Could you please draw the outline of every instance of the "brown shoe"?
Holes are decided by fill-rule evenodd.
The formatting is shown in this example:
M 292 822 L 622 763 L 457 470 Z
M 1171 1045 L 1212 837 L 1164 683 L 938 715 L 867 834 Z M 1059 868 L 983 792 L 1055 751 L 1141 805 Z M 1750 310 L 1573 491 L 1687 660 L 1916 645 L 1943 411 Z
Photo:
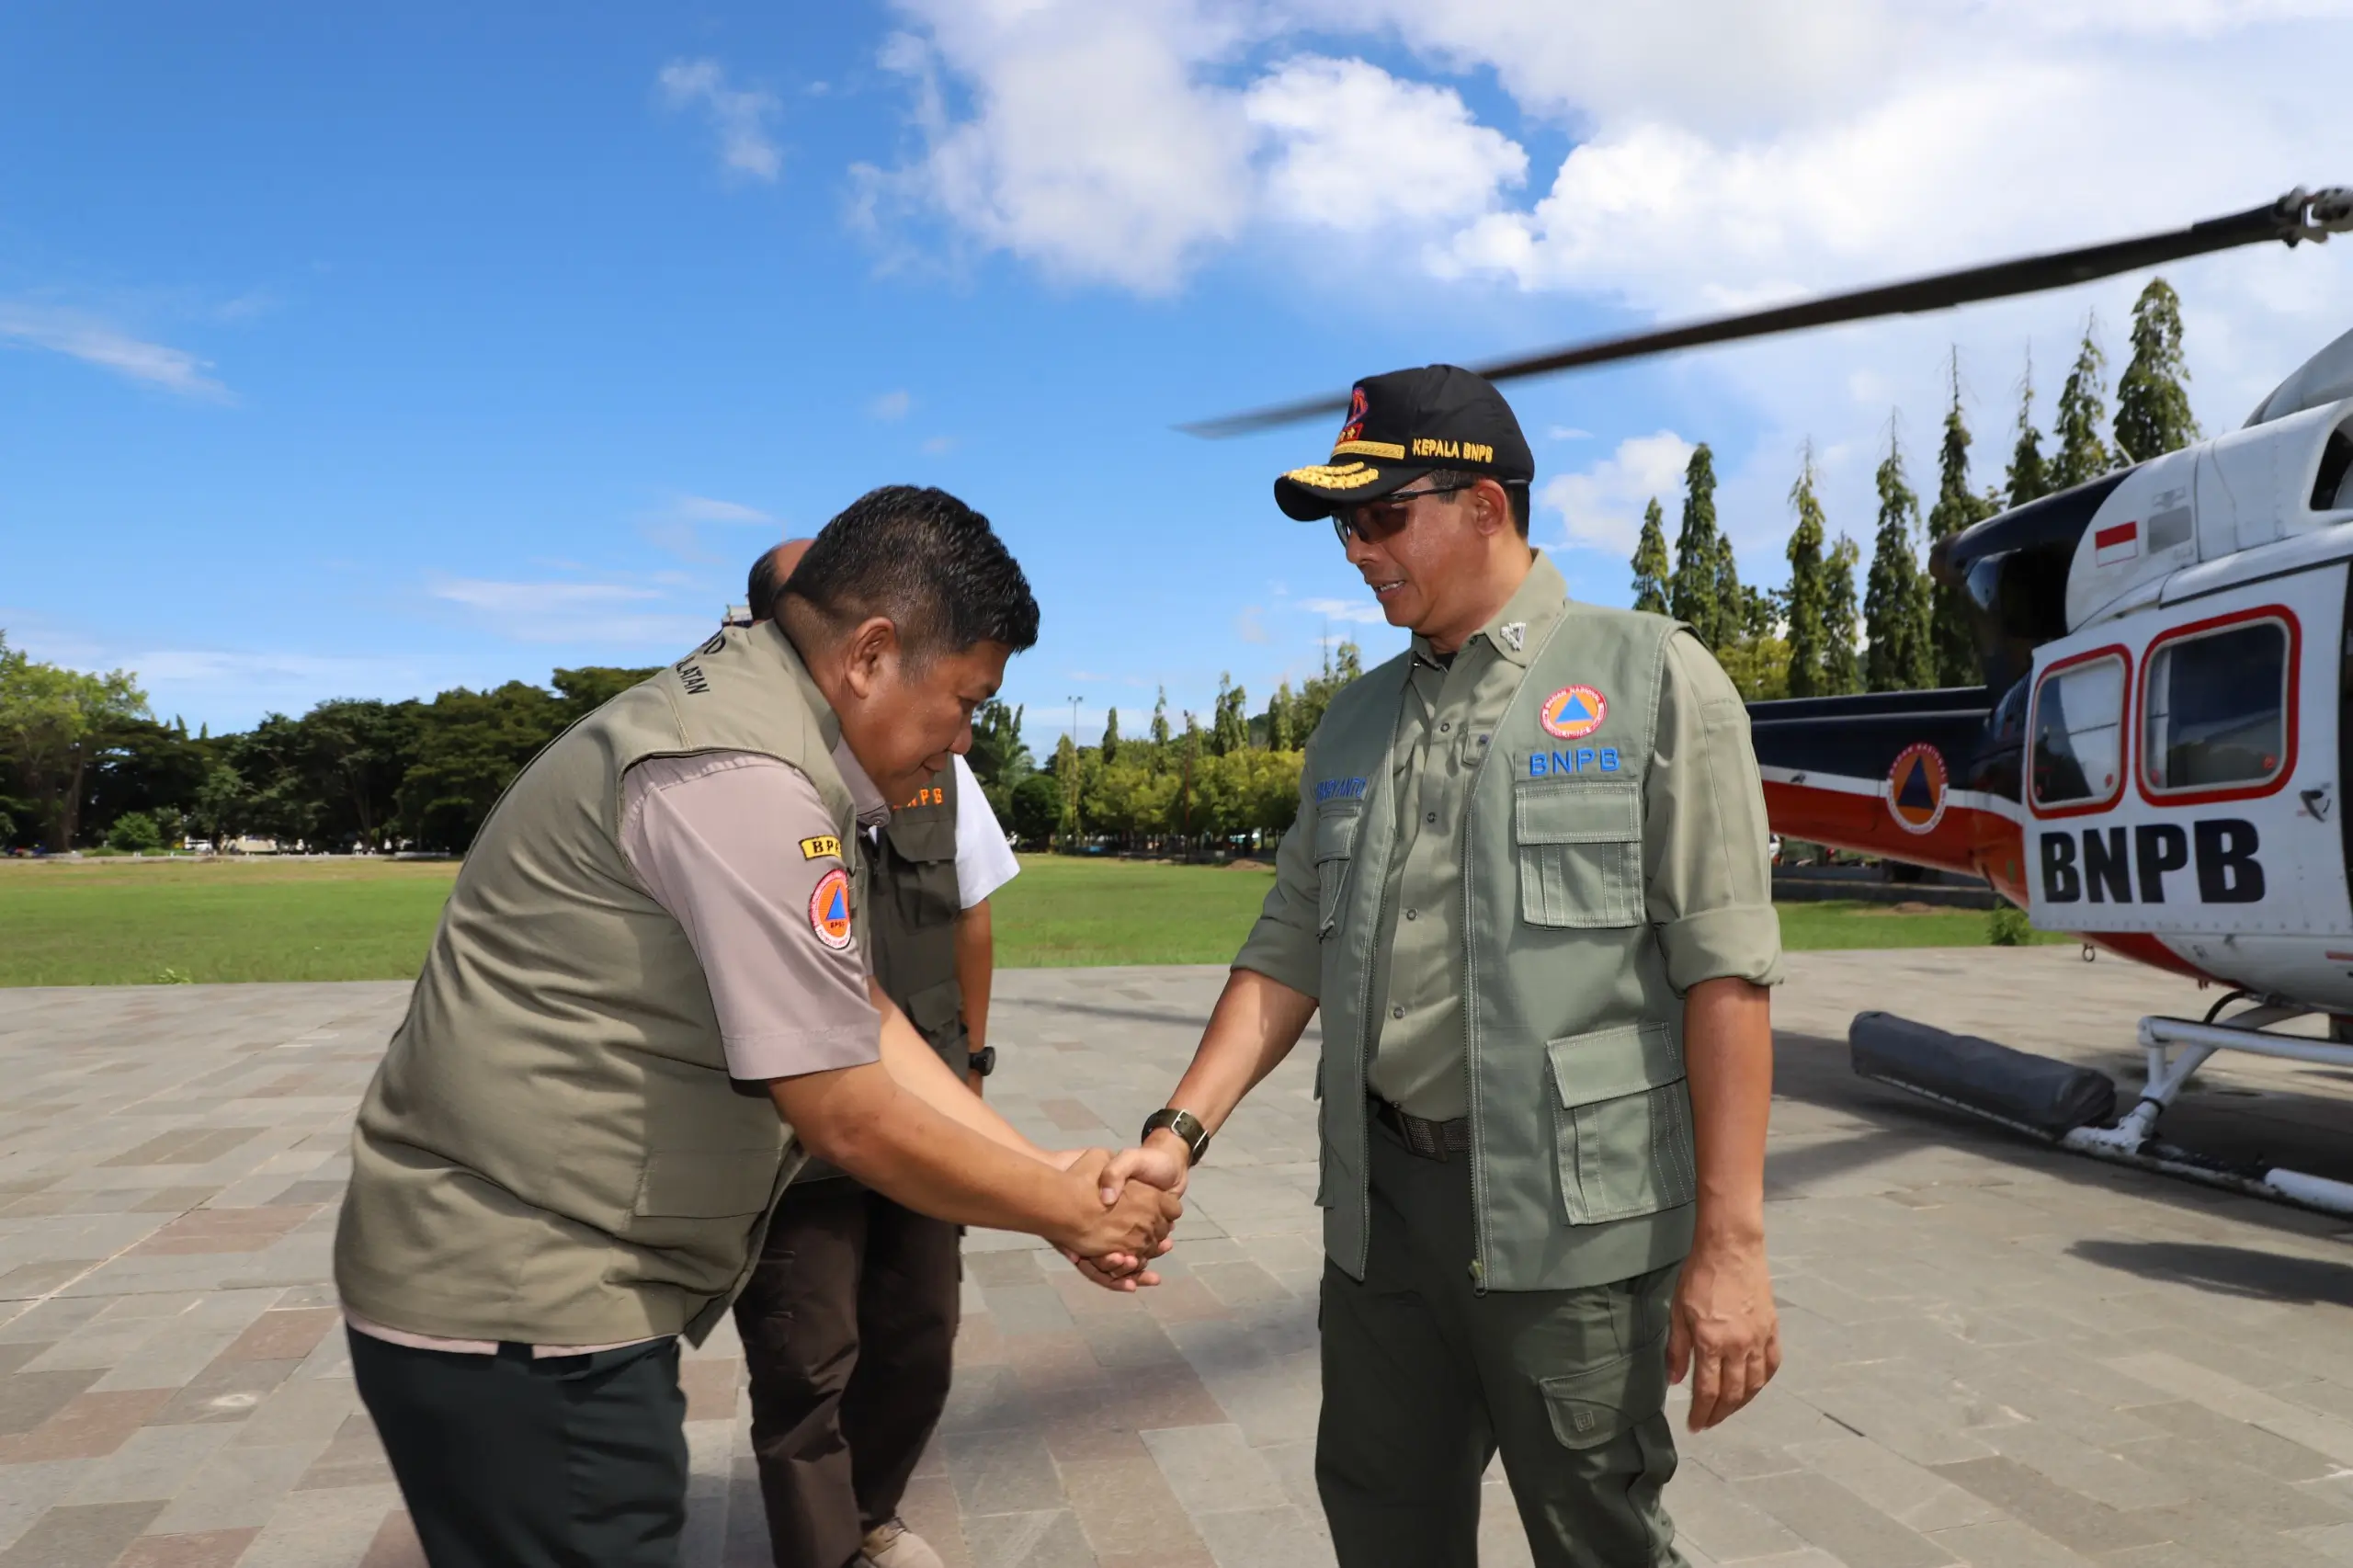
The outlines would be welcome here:
M 944 1561 L 929 1544 L 908 1529 L 899 1518 L 893 1517 L 867 1533 L 861 1547 L 864 1557 L 877 1568 L 945 1568 Z

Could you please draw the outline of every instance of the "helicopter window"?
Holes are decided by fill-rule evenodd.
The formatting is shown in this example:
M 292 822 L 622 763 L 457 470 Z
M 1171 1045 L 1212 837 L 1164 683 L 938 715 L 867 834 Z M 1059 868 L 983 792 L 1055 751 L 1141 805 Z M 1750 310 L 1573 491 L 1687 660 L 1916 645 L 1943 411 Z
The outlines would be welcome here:
M 2114 800 L 2121 789 L 2121 729 L 2127 675 L 2122 653 L 2104 653 L 2057 666 L 2046 672 L 2035 694 L 2032 720 L 2031 779 L 2034 804 L 2044 807 L 2097 805 Z
M 2268 618 L 2166 642 L 2153 651 L 2147 671 L 2143 729 L 2144 788 L 2153 793 L 2258 787 L 2280 775 L 2289 749 L 2288 687 L 2292 640 L 2284 623 Z
M 2344 426 L 2330 432 L 2316 476 L 2310 505 L 2314 512 L 2353 508 L 2353 437 Z

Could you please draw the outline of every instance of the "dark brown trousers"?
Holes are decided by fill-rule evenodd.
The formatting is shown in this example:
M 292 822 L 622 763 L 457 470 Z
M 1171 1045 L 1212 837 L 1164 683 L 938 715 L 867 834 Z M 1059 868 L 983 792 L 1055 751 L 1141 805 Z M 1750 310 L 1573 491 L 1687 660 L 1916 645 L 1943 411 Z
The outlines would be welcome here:
M 893 1516 L 944 1406 L 951 1381 L 961 1272 L 958 1227 L 914 1212 L 846 1177 L 792 1184 L 779 1204 L 755 1271 L 733 1308 L 749 1370 L 755 1449 L 777 1568 L 843 1568 L 858 1551 L 866 1532 Z

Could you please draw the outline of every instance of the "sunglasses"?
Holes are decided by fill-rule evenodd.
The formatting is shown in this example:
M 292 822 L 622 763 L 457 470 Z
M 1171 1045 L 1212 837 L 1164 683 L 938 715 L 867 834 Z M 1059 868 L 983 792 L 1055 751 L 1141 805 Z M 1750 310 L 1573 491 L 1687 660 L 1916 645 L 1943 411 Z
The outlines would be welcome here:
M 1401 531 L 1411 519 L 1412 503 L 1421 498 L 1449 495 L 1475 486 L 1475 482 L 1396 492 L 1383 498 L 1335 511 L 1330 519 L 1339 542 L 1346 548 L 1352 537 L 1370 545 L 1384 541 Z

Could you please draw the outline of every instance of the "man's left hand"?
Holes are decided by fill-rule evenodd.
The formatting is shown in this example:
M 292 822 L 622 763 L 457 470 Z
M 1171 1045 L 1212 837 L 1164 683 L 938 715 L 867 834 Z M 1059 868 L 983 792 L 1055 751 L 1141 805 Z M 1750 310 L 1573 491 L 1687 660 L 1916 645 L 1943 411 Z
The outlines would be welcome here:
M 1782 1363 L 1776 1310 L 1761 1233 L 1754 1238 L 1700 1238 L 1685 1262 L 1674 1298 L 1666 1354 L 1671 1381 L 1692 1381 L 1688 1429 L 1698 1433 L 1720 1423 L 1755 1399 Z

